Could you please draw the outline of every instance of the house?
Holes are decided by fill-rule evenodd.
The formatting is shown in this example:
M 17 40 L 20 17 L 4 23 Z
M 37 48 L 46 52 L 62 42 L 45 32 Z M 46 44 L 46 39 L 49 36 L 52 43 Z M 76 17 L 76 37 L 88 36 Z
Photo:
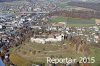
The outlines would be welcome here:
M 36 29 L 42 29 L 41 26 L 30 26 L 31 28 Z

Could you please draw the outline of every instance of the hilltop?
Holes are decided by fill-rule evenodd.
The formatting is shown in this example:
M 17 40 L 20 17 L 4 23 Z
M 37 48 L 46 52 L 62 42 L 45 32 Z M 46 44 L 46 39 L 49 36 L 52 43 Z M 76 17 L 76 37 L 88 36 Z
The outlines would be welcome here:
M 98 3 L 88 2 L 69 2 L 68 5 L 73 6 L 81 7 L 86 8 L 92 9 L 98 11 L 100 11 L 100 6 L 99 8 L 100 4 L 98 1 Z

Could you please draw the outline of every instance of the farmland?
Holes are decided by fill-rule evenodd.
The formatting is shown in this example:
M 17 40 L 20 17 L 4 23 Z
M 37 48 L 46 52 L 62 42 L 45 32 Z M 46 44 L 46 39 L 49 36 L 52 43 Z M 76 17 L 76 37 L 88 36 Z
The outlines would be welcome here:
M 49 22 L 52 22 L 50 23 L 55 22 L 67 22 L 65 23 L 69 26 L 88 26 L 96 24 L 95 23 L 95 19 L 88 19 L 76 18 L 69 18 L 61 16 L 55 16 L 57 17 L 53 17 L 49 19 Z
M 30 60 L 32 64 L 33 63 L 38 63 L 36 62 L 41 63 L 46 63 L 46 57 L 60 57 L 64 58 L 68 57 L 71 58 L 69 57 L 76 58 L 78 61 L 79 59 L 79 57 L 84 56 L 82 54 L 84 53 L 77 53 L 75 50 L 75 46 L 71 46 L 71 44 L 70 46 L 71 42 L 66 41 L 66 43 L 62 45 L 63 44 L 58 44 L 54 43 L 50 44 L 46 44 L 42 45 L 44 44 L 40 44 L 32 43 L 28 42 L 22 45 L 15 49 L 18 49 L 15 51 L 13 51 L 17 53 L 15 54 L 11 53 L 10 59 L 14 62 L 13 63 L 18 65 L 19 66 L 25 66 L 30 64 Z M 99 66 L 100 65 L 99 61 L 100 62 L 99 58 L 100 56 L 100 49 L 95 47 L 91 46 L 90 51 L 91 49 L 91 52 L 89 56 L 90 57 L 95 57 L 95 63 L 91 64 L 93 66 Z
M 90 56 L 93 57 L 95 57 L 95 63 L 92 64 L 92 66 L 100 66 L 100 58 L 99 60 L 100 56 L 100 48 L 91 48 L 92 53 L 91 54 Z
M 14 62 L 13 63 L 19 66 L 26 66 L 30 64 L 30 62 L 16 54 L 12 53 L 10 56 L 10 60 Z
M 71 48 L 69 44 L 65 44 L 65 45 L 60 44 L 56 43 L 58 44 L 54 43 L 50 44 L 46 44 L 42 45 L 44 44 L 39 44 L 27 42 L 28 43 L 26 43 L 22 45 L 15 51 L 19 56 L 17 57 L 20 57 L 25 58 L 25 59 L 30 61 L 34 63 L 35 62 L 42 63 L 46 63 L 47 61 L 46 62 L 46 57 L 56 57 L 61 58 L 59 57 L 67 58 L 65 57 L 71 58 L 69 57 L 75 58 L 77 58 L 82 55 L 78 53 L 77 54 L 75 50 L 73 50 L 74 48 L 73 46 L 73 49 L 71 49 L 72 47 Z M 14 57 L 11 59 L 15 61 L 13 62 L 17 64 L 18 63 L 20 64 L 20 62 L 17 62 L 19 61 L 17 60 L 12 59 L 14 58 Z M 23 62 L 22 58 L 21 61 Z M 19 60 L 20 61 L 20 59 Z

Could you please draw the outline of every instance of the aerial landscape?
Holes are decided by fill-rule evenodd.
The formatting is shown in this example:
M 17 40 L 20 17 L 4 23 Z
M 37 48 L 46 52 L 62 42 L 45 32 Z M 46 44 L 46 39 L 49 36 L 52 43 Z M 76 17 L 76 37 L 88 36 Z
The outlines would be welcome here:
M 100 0 L 0 0 L 0 66 L 100 66 Z

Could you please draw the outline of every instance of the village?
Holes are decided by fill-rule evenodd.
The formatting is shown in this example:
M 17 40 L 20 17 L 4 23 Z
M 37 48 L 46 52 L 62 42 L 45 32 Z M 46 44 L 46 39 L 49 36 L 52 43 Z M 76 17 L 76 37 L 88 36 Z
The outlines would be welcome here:
M 0 58 L 1 56 L 0 61 L 3 65 L 1 66 L 100 66 L 100 58 L 99 60 L 100 54 L 100 12 L 92 9 L 85 8 L 79 7 L 65 6 L 69 1 L 68 2 L 65 0 L 49 0 L 28 0 L 22 1 L 24 0 L 18 0 L 20 1 L 6 2 L 0 3 Z M 64 58 L 68 57 L 68 58 L 72 59 L 76 58 L 77 60 L 75 62 L 67 63 L 61 63 L 59 62 L 55 64 L 55 63 L 47 63 L 47 59 L 48 57 L 50 58 L 52 62 L 56 62 L 58 61 L 53 58 Z M 87 57 L 86 59 L 82 61 L 83 63 L 80 63 L 78 57 Z M 95 63 L 89 63 L 91 60 L 87 58 L 91 58 L 94 57 Z M 85 60 L 86 63 L 84 63 Z
M 48 20 L 46 16 L 45 18 L 45 13 L 37 13 L 31 14 L 27 13 L 29 14 L 24 14 L 19 16 L 13 15 L 4 15 L 0 16 L 0 49 L 1 47 L 0 51 L 2 59 L 6 65 L 11 66 L 16 66 L 10 61 L 9 56 L 9 48 L 21 46 L 19 45 L 23 44 L 23 42 L 27 40 L 32 43 L 41 44 L 48 44 L 49 42 L 51 45 L 53 41 L 53 43 L 60 42 L 57 44 L 61 43 L 59 44 L 65 44 L 65 41 L 70 41 L 74 43 L 78 46 L 80 44 L 88 44 L 99 45 L 100 43 L 100 24 L 96 24 L 91 26 L 85 26 L 77 27 L 77 26 L 75 27 L 67 26 L 66 22 L 50 23 L 48 23 Z M 77 46 L 76 51 L 78 51 L 78 47 Z M 42 65 L 37 65 L 40 66 Z M 65 65 L 68 66 L 70 65 Z

